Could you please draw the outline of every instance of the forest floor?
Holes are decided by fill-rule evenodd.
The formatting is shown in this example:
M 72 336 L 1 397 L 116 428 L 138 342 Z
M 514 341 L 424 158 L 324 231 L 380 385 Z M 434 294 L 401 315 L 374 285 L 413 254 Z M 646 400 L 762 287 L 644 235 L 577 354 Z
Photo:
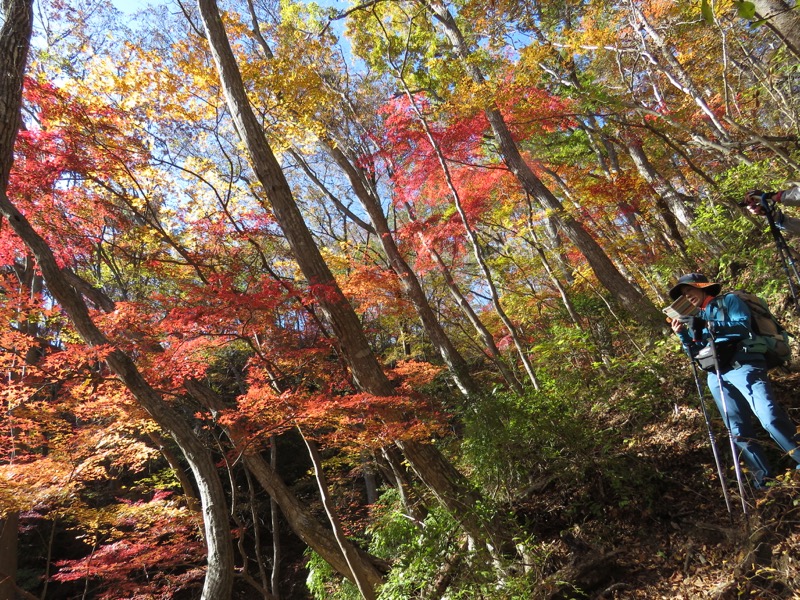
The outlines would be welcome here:
M 564 599 L 572 598 L 645 599 L 673 598 L 688 599 L 800 599 L 800 474 L 770 439 L 764 443 L 778 475 L 772 486 L 759 492 L 746 485 L 746 517 L 732 467 L 730 443 L 708 392 L 703 390 L 716 435 L 719 454 L 724 465 L 732 510 L 727 510 L 695 384 L 684 358 L 685 380 L 665 384 L 665 401 L 664 410 L 646 424 L 608 423 L 609 429 L 621 434 L 624 444 L 615 457 L 615 473 L 603 472 L 609 465 L 598 458 L 596 474 L 570 490 L 545 483 L 541 489 L 527 495 L 525 505 L 517 508 L 530 519 L 531 530 L 548 550 L 539 567 L 545 583 L 542 597 Z M 772 380 L 779 398 L 796 423 L 800 422 L 800 372 L 774 373 Z M 629 476 L 618 476 L 627 467 Z

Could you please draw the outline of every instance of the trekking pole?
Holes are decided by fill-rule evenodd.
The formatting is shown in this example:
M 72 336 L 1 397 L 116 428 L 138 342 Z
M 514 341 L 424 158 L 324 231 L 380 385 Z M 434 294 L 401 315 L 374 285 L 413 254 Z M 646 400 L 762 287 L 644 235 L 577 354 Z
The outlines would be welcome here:
M 738 459 L 738 454 L 732 430 L 728 413 L 726 395 L 724 389 L 720 365 L 715 340 L 712 332 L 710 332 L 709 342 L 716 373 L 720 396 L 720 402 L 725 423 L 726 428 L 728 432 L 730 443 L 734 467 L 742 505 L 743 513 L 746 520 L 748 517 L 748 512 L 745 497 L 745 491 L 741 466 Z
M 760 204 L 768 222 L 770 231 L 776 244 L 782 267 L 788 279 L 790 290 L 794 303 L 796 311 L 800 311 L 800 295 L 797 290 L 800 285 L 800 274 L 790 248 L 782 232 L 775 222 L 774 217 L 774 203 L 771 207 L 764 194 L 762 194 Z
M 730 495 L 727 485 L 726 479 L 719 455 L 716 439 L 708 412 L 705 404 L 704 397 L 695 362 L 691 360 L 693 374 L 700 401 L 701 410 L 707 427 L 709 439 L 712 451 L 723 493 L 727 509 L 731 520 L 733 520 L 733 513 Z

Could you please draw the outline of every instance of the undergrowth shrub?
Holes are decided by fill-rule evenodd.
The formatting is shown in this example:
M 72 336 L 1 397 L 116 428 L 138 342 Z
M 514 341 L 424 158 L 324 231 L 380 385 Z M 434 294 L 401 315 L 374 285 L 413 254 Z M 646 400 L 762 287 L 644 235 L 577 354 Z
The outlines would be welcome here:
M 527 569 L 499 578 L 496 569 L 486 561 L 485 556 L 470 548 L 459 524 L 440 508 L 432 509 L 422 523 L 414 523 L 404 512 L 397 493 L 392 489 L 383 494 L 373 513 L 374 520 L 369 532 L 372 540 L 370 552 L 393 563 L 394 567 L 380 592 L 379 600 L 405 600 L 409 598 L 430 597 L 435 584 L 446 570 L 451 579 L 445 597 L 455 600 L 471 600 L 477 598 L 502 598 L 510 600 L 529 600 L 539 580 L 539 570 Z M 546 560 L 546 551 L 530 540 L 525 546 L 524 554 L 533 562 Z
M 361 596 L 356 586 L 341 576 L 315 552 L 309 548 L 306 552 L 308 573 L 306 584 L 311 595 L 318 600 L 326 599 L 335 600 L 360 600 Z
M 448 589 L 448 598 L 461 599 L 485 597 L 497 597 L 490 594 L 497 586 L 494 570 L 483 558 L 479 559 L 466 543 L 463 532 L 458 523 L 445 511 L 438 507 L 433 507 L 421 523 L 415 521 L 406 514 L 396 490 L 390 489 L 383 493 L 379 501 L 373 507 L 372 520 L 368 532 L 371 542 L 367 551 L 393 564 L 386 582 L 380 589 L 379 600 L 402 600 L 427 596 L 443 569 L 451 569 L 453 581 Z M 355 586 L 336 573 L 314 553 L 310 551 L 308 564 L 309 576 L 307 581 L 309 589 L 315 598 L 335 600 L 359 600 L 360 596 Z
M 739 163 L 731 167 L 716 177 L 717 188 L 721 196 L 737 203 L 742 201 L 746 192 L 755 189 L 760 189 L 764 191 L 774 191 L 781 188 L 788 174 L 777 168 L 780 164 L 770 160 L 762 160 L 749 163 Z
M 561 472 L 574 471 L 576 465 L 593 444 L 592 428 L 585 405 L 575 396 L 556 389 L 548 389 L 537 392 L 531 391 L 521 396 L 512 393 L 498 392 L 472 401 L 461 416 L 464 424 L 464 437 L 461 449 L 463 461 L 471 471 L 473 481 L 496 494 L 502 499 L 513 497 L 521 487 L 527 486 L 533 474 L 544 470 Z

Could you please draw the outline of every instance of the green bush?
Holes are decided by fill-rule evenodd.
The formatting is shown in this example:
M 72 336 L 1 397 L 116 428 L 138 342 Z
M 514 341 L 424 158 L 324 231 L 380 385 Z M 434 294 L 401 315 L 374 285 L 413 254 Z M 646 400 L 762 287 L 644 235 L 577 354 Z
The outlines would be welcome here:
M 498 392 L 473 401 L 461 416 L 464 424 L 464 438 L 461 449 L 463 459 L 473 474 L 473 481 L 504 499 L 511 497 L 522 487 L 527 487 L 532 475 L 544 470 L 564 473 L 571 471 L 593 444 L 591 427 L 586 418 L 583 401 L 572 394 L 553 388 L 537 392 L 531 390 L 522 396 L 510 393 Z

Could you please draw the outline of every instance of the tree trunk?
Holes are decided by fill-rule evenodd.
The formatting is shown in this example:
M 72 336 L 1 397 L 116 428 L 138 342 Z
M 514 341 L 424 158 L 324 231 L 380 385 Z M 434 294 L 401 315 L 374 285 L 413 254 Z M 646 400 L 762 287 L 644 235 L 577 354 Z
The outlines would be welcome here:
M 335 570 L 355 583 L 351 576 L 354 570 L 375 589 L 382 582 L 383 576 L 375 564 L 378 560 L 344 539 L 350 558 L 349 565 L 339 544 L 331 531 L 323 526 L 319 521 L 288 487 L 272 466 L 261 455 L 246 449 L 243 458 L 247 468 L 270 497 L 278 505 L 292 530 L 313 550 Z M 184 386 L 190 395 L 214 415 L 227 408 L 222 398 L 211 389 L 199 381 L 187 380 Z M 246 440 L 247 436 L 230 426 L 225 432 L 237 448 L 247 448 Z
M 21 109 L 23 80 L 32 31 L 33 9 L 33 0 L 5 0 L 2 5 L 4 22 L 0 31 L 0 192 L 5 196 L 13 160 L 13 148 L 21 121 Z
M 251 164 L 270 202 L 273 214 L 284 233 L 297 263 L 309 283 L 311 293 L 339 343 L 339 350 L 350 368 L 355 384 L 359 389 L 378 396 L 394 395 L 394 389 L 369 346 L 357 315 L 344 296 L 317 247 L 293 198 L 290 188 L 248 100 L 242 78 L 214 0 L 197 0 L 212 54 L 218 70 L 221 83 L 235 127 L 247 150 Z M 444 486 L 435 490 L 438 497 L 448 499 L 447 507 L 456 506 L 459 498 L 475 500 L 464 477 L 440 477 L 434 472 L 448 464 L 435 447 L 429 445 L 428 453 L 437 456 L 437 460 L 416 463 L 417 455 L 407 456 L 416 472 L 426 474 L 422 481 L 441 482 Z M 453 515 L 477 541 L 496 537 L 488 530 L 496 528 L 495 524 L 478 519 L 479 507 L 475 505 Z
M 363 171 L 354 165 L 352 161 L 337 147 L 325 144 L 326 150 L 348 177 L 352 188 L 369 217 L 391 266 L 397 275 L 405 294 L 413 304 L 421 320 L 426 333 L 449 369 L 459 389 L 466 395 L 476 395 L 479 390 L 470 373 L 466 362 L 447 335 L 433 311 L 418 278 L 400 253 L 377 195 L 364 181 Z
M 783 41 L 787 48 L 796 58 L 800 59 L 800 9 L 795 5 L 791 5 L 783 0 L 753 0 L 758 17 L 764 20 L 769 28 Z
M 208 567 L 202 597 L 208 600 L 222 600 L 231 596 L 233 582 L 233 551 L 226 507 L 226 498 L 212 457 L 193 432 L 190 424 L 167 406 L 156 391 L 146 382 L 129 356 L 118 350 L 114 350 L 105 357 L 108 367 L 126 386 L 155 421 L 173 436 L 192 469 L 202 504 L 206 538 Z M 51 251 L 26 220 L 12 205 L 3 191 L 0 201 L 0 208 L 17 234 L 28 246 L 36 257 L 45 279 L 49 292 L 70 318 L 79 334 L 91 346 L 111 346 L 109 340 L 103 335 L 90 318 L 86 305 L 59 268 Z
M 582 225 L 565 211 L 561 203 L 535 174 L 522 156 L 500 111 L 491 104 L 484 111 L 504 162 L 520 183 L 525 191 L 538 201 L 545 210 L 549 211 L 557 218 L 562 229 L 572 242 L 584 256 L 600 282 L 633 317 L 648 327 L 661 327 L 663 320 L 661 314 L 649 299 L 635 288 L 619 271 L 597 242 Z M 485 83 L 485 78 L 474 60 L 459 28 L 446 6 L 435 0 L 429 7 L 435 18 L 442 24 L 444 31 L 473 81 L 479 84 Z
M 462 203 L 460 195 L 453 181 L 451 172 L 440 145 L 436 140 L 431 131 L 429 122 L 417 105 L 411 91 L 402 76 L 398 75 L 409 102 L 418 120 L 426 133 L 427 138 L 436 156 L 441 169 L 456 210 L 460 217 L 464 230 L 469 241 L 477 264 L 483 274 L 485 282 L 489 289 L 493 307 L 514 343 L 521 361 L 532 385 L 535 390 L 539 390 L 539 383 L 527 354 L 527 350 L 522 345 L 517 329 L 503 308 L 493 276 L 484 257 L 484 253 L 475 230 L 470 223 Z
M 19 514 L 15 511 L 10 511 L 0 518 L 0 600 L 14 600 L 16 596 L 16 579 L 18 560 L 18 528 Z
M 276 600 L 281 600 L 280 589 L 280 564 L 282 552 L 282 544 L 280 534 L 280 512 L 279 507 L 274 498 L 270 494 L 270 516 L 272 535 L 273 552 L 272 559 L 272 569 L 270 575 L 270 581 L 273 595 Z M 273 435 L 270 439 L 270 459 L 269 466 L 272 471 L 276 471 L 277 467 L 277 437 Z
M 707 121 L 721 141 L 727 142 L 730 137 L 727 131 L 715 113 L 708 104 L 690 76 L 676 57 L 672 48 L 650 24 L 642 11 L 637 7 L 635 3 L 631 2 L 632 20 L 631 25 L 641 38 L 642 49 L 651 65 L 665 76 L 674 87 L 690 97 L 705 115 Z M 649 52 L 647 48 L 647 42 L 652 43 L 656 48 L 661 60 Z
M 340 520 L 334 507 L 323 469 L 321 457 L 315 443 L 309 440 L 298 427 L 301 436 L 308 450 L 314 470 L 322 503 L 332 528 L 334 537 L 338 544 L 351 573 L 351 578 L 355 583 L 362 597 L 366 600 L 375 600 L 377 596 L 376 589 L 366 577 L 362 576 L 361 571 L 355 567 L 358 557 L 353 547 L 347 540 L 342 529 Z
M 524 394 L 524 389 L 519 380 L 503 359 L 491 333 L 484 324 L 458 286 L 444 261 L 436 250 L 428 246 L 423 237 L 422 242 L 438 266 L 447 286 L 457 305 L 462 311 L 473 326 L 484 346 L 484 351 L 488 354 L 510 387 L 518 394 Z
M 177 456 L 167 444 L 164 438 L 158 432 L 152 431 L 148 431 L 148 436 L 168 463 L 174 472 L 183 492 L 188 508 L 193 511 L 201 510 L 200 503 L 194 490 L 191 481 L 185 472 Z
M 32 0 L 9 0 L 4 5 L 4 20 L 0 36 L 0 121 L 3 125 L 0 129 L 0 210 L 16 233 L 28 247 L 36 259 L 52 296 L 72 320 L 78 332 L 90 346 L 108 345 L 108 341 L 91 320 L 86 304 L 59 267 L 51 250 L 7 197 L 8 180 L 13 161 L 13 147 L 21 121 L 22 86 L 32 29 Z M 231 596 L 233 581 L 233 555 L 224 494 L 213 460 L 194 434 L 189 424 L 168 409 L 159 396 L 145 381 L 130 358 L 117 349 L 108 354 L 107 364 L 157 422 L 174 436 L 193 469 L 202 501 L 208 553 L 208 568 L 203 591 L 203 599 L 223 600 Z
M 392 483 L 399 496 L 400 501 L 406 512 L 406 517 L 416 526 L 421 528 L 428 513 L 427 508 L 414 490 L 403 456 L 396 446 L 385 446 L 380 449 L 380 454 L 376 456 L 376 461 L 383 473 L 385 478 Z
M 52 297 L 59 303 L 72 320 L 81 336 L 91 345 L 105 345 L 109 342 L 94 325 L 83 300 L 70 284 L 57 264 L 51 250 L 7 197 L 8 180 L 12 165 L 14 144 L 21 120 L 22 88 L 28 50 L 32 33 L 32 0 L 8 0 L 3 3 L 4 20 L 0 36 L 0 146 L 0 212 L 7 218 L 10 225 L 36 258 Z M 233 581 L 233 556 L 225 506 L 225 497 L 213 461 L 193 434 L 189 424 L 167 409 L 160 398 L 144 380 L 129 357 L 115 349 L 108 357 L 108 365 L 127 386 L 158 423 L 173 434 L 190 462 L 201 490 L 208 552 L 208 568 L 203 591 L 203 599 L 223 600 L 231 596 Z
M 364 488 L 367 505 L 374 505 L 379 499 L 377 474 L 373 462 L 366 456 L 362 458 L 362 468 L 364 483 Z
M 640 140 L 628 138 L 625 142 L 625 146 L 635 165 L 640 175 L 665 202 L 670 212 L 682 226 L 685 233 L 692 230 L 694 216 L 691 211 L 686 205 L 684 199 L 675 189 L 670 182 L 661 175 L 654 167 L 645 153 Z M 679 245 L 683 245 L 682 239 L 678 239 Z
M 495 558 L 504 553 L 511 555 L 514 551 L 512 546 L 513 534 L 506 519 L 493 518 L 479 512 L 479 508 L 484 502 L 478 492 L 470 487 L 461 473 L 450 464 L 433 445 L 409 440 L 398 441 L 397 445 L 408 460 L 411 467 L 420 479 L 436 496 L 438 501 L 453 515 L 460 519 L 465 532 L 475 540 L 486 543 L 489 550 Z

